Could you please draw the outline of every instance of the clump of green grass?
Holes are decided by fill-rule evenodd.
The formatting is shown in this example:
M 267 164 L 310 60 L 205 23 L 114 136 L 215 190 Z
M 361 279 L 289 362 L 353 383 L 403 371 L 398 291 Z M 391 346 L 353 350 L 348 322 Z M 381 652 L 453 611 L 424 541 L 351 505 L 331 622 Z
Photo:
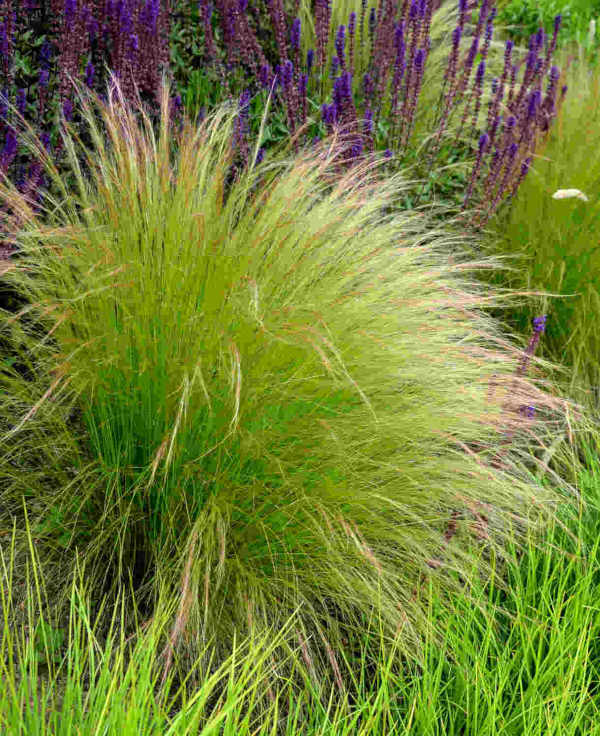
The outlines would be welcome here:
M 292 616 L 282 631 L 237 641 L 232 656 L 220 666 L 205 667 L 201 656 L 188 670 L 187 679 L 171 670 L 163 681 L 164 651 L 175 606 L 170 602 L 143 625 L 137 622 L 132 633 L 125 627 L 123 599 L 114 606 L 108 631 L 101 631 L 91 612 L 90 581 L 79 566 L 69 599 L 69 620 L 63 632 L 49 613 L 38 556 L 30 539 L 25 617 L 17 625 L 19 601 L 14 582 L 14 535 L 10 553 L 2 556 L 0 583 L 3 625 L 0 634 L 0 664 L 4 686 L 0 692 L 0 727 L 5 733 L 68 736 L 75 733 L 140 734 L 274 734 L 347 735 L 448 733 L 568 735 L 593 734 L 600 717 L 598 687 L 600 681 L 599 544 L 600 477 L 596 449 L 589 445 L 587 471 L 574 461 L 572 469 L 583 499 L 576 519 L 563 514 L 540 537 L 528 533 L 525 545 L 508 545 L 508 556 L 487 581 L 477 581 L 475 555 L 472 586 L 452 596 L 450 607 L 429 588 L 428 621 L 421 664 L 408 662 L 386 644 L 377 615 L 362 632 L 360 649 L 354 658 L 340 660 L 343 679 L 352 685 L 348 690 L 310 682 L 299 643 L 288 655 L 290 669 L 300 675 L 300 686 L 280 676 L 273 679 L 275 649 L 296 621 Z M 444 632 L 439 643 L 431 632 Z
M 511 264 L 514 268 L 497 275 L 494 281 L 513 288 L 541 291 L 559 297 L 538 296 L 521 309 L 510 313 L 510 318 L 515 327 L 524 330 L 532 317 L 541 310 L 549 313 L 547 332 L 542 349 L 546 356 L 567 366 L 571 371 L 569 391 L 580 400 L 597 409 L 600 383 L 600 334 L 597 317 L 600 300 L 600 258 L 598 254 L 598 233 L 600 222 L 600 113 L 597 101 L 600 90 L 600 73 L 597 67 L 590 67 L 583 57 L 572 61 L 565 80 L 569 88 L 567 102 L 561 108 L 555 125 L 535 160 L 534 166 L 508 210 L 497 221 L 491 233 L 491 251 L 519 257 Z M 554 193 L 562 189 L 578 189 L 587 197 L 587 201 L 580 198 L 553 199 Z
M 209 637 L 216 637 L 219 658 L 228 655 L 235 632 L 281 626 L 295 610 L 301 611 L 293 634 L 315 679 L 328 671 L 339 682 L 339 654 L 376 610 L 387 642 L 402 632 L 400 648 L 418 658 L 427 622 L 418 590 L 425 578 L 449 593 L 471 574 L 474 538 L 487 545 L 478 567 L 485 574 L 492 553 L 501 557 L 506 540 L 547 519 L 561 495 L 530 479 L 541 437 L 562 421 L 562 405 L 538 383 L 514 375 L 519 352 L 482 308 L 504 300 L 501 293 L 484 290 L 468 273 L 491 264 L 465 262 L 459 238 L 437 228 L 426 212 L 386 212 L 406 184 L 400 175 L 379 182 L 374 158 L 349 173 L 341 173 L 335 144 L 230 179 L 232 114 L 222 108 L 195 130 L 186 122 L 180 134 L 170 122 L 166 87 L 158 135 L 142 108 L 135 117 L 115 86 L 107 106 L 88 99 L 83 108 L 93 145 L 87 150 L 67 128 L 64 137 L 77 187 L 68 192 L 52 162 L 38 149 L 62 198 L 47 196 L 41 216 L 6 182 L 0 193 L 16 218 L 11 224 L 20 254 L 3 277 L 28 304 L 18 314 L 2 313 L 2 338 L 17 358 L 0 370 L 1 408 L 0 480 L 3 518 L 21 519 L 23 503 L 33 521 L 33 537 L 49 564 L 79 547 L 99 595 L 130 578 L 151 609 L 163 588 L 179 598 L 171 644 L 202 652 Z M 525 420 L 516 410 L 535 403 L 538 420 Z

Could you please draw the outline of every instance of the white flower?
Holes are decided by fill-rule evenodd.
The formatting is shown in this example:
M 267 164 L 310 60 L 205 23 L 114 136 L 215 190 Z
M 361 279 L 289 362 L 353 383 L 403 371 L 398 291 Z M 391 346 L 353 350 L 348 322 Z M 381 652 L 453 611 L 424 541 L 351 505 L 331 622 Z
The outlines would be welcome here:
M 559 189 L 552 195 L 553 199 L 557 200 L 562 199 L 577 198 L 588 203 L 589 199 L 584 193 L 577 189 Z

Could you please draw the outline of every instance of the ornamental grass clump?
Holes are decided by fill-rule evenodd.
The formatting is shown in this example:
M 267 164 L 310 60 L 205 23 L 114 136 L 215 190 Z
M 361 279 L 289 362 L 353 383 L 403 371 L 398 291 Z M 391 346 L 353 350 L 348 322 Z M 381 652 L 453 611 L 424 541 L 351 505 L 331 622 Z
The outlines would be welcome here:
M 116 86 L 106 102 L 83 100 L 82 109 L 93 145 L 86 149 L 66 126 L 63 140 L 78 188 L 45 200 L 42 218 L 7 180 L 1 188 L 2 200 L 18 217 L 3 223 L 13 234 L 18 253 L 2 277 L 24 300 L 19 314 L 2 313 L 1 338 L 12 358 L 1 365 L 1 513 L 20 520 L 25 504 L 35 542 L 50 563 L 77 545 L 100 592 L 129 581 L 152 605 L 160 588 L 180 600 L 166 661 L 181 644 L 199 650 L 214 635 L 220 653 L 228 652 L 234 633 L 280 624 L 298 610 L 299 619 L 290 641 L 315 677 L 329 671 L 339 680 L 339 653 L 374 611 L 388 641 L 400 636 L 402 650 L 417 657 L 427 615 L 418 590 L 427 578 L 445 594 L 463 586 L 475 556 L 484 575 L 491 555 L 501 556 L 505 539 L 550 516 L 557 494 L 532 481 L 536 440 L 564 416 L 560 404 L 528 377 L 512 375 L 520 354 L 481 307 L 504 300 L 467 277 L 481 265 L 462 258 L 460 238 L 434 226 L 425 212 L 392 212 L 391 201 L 406 184 L 400 175 L 380 182 L 374 157 L 340 176 L 335 140 L 289 161 L 258 165 L 230 179 L 235 110 L 219 109 L 196 129 L 186 120 L 180 133 L 170 120 L 168 88 L 164 87 L 158 135 L 142 109 L 137 119 Z M 513 448 L 495 468 L 502 435 L 513 430 Z M 58 189 L 62 182 L 50 158 L 37 149 Z M 519 407 L 535 404 L 536 419 L 523 419 Z M 528 465 L 519 458 L 528 445 Z

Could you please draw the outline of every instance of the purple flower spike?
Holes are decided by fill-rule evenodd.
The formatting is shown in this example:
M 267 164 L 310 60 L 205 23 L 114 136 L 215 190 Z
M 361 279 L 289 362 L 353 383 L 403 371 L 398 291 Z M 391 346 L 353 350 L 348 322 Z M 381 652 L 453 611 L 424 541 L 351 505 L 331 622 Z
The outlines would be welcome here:
M 546 327 L 547 315 L 543 315 L 533 319 L 533 325 L 534 331 L 538 334 L 544 333 Z
M 338 60 L 339 58 L 341 68 L 345 70 L 345 30 L 346 30 L 344 25 L 340 25 L 338 29 L 335 41 L 335 46 L 337 54 Z
M 313 67 L 314 61 L 314 51 L 312 48 L 308 50 L 307 55 L 307 59 L 306 63 L 307 67 L 307 73 L 310 74 Z
M 372 38 L 373 35 L 375 30 L 376 22 L 376 13 L 374 5 L 371 9 L 369 17 L 369 33 Z
M 462 34 L 462 30 L 460 26 L 457 26 L 454 30 L 452 36 L 452 42 L 454 49 L 458 48 L 460 44 Z
M 333 80 L 336 77 L 339 65 L 339 59 L 337 56 L 333 56 L 331 62 L 331 70 L 330 75 Z
M 240 12 L 243 13 L 246 11 L 248 4 L 248 0 L 239 0 L 239 4 Z
M 262 65 L 259 71 L 259 80 L 262 88 L 265 89 L 269 87 L 269 65 Z
M 371 135 L 373 128 L 373 113 L 371 109 L 367 108 L 364 114 L 364 121 L 363 130 L 366 135 Z
M 300 46 L 301 26 L 301 22 L 299 18 L 295 18 L 292 23 L 290 34 L 290 42 L 291 48 L 294 52 L 298 51 Z
M 40 52 L 40 60 L 42 67 L 47 67 L 50 61 L 52 50 L 51 44 L 45 40 L 41 47 Z
M 482 152 L 486 149 L 489 143 L 489 136 L 486 132 L 480 136 L 479 143 L 479 151 Z
M 393 157 L 393 153 L 390 149 L 386 149 L 384 153 L 384 157 L 388 159 L 392 158 Z
M 70 121 L 72 119 L 73 107 L 72 102 L 68 99 L 66 99 L 63 104 L 62 108 L 64 116 L 66 121 Z
M 5 144 L 1 154 L 2 162 L 4 168 L 11 163 L 17 151 L 17 138 L 13 128 L 9 127 L 7 131 Z
M 77 6 L 77 0 L 65 0 L 64 11 L 64 17 L 67 27 L 71 27 L 75 19 L 76 10 Z
M 19 89 L 17 92 L 16 105 L 18 112 L 23 116 L 25 115 L 27 102 L 26 97 L 26 89 Z
M 422 71 L 424 63 L 425 57 L 425 49 L 419 48 L 416 53 L 414 63 L 415 68 L 420 72 Z

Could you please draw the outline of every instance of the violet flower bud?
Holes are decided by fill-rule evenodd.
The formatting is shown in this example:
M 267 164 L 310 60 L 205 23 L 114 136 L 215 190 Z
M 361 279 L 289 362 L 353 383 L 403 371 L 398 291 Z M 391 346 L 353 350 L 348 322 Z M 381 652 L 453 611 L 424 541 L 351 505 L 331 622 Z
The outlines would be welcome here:
M 47 87 L 49 79 L 49 70 L 46 68 L 42 68 L 40 72 L 39 81 L 39 85 L 43 88 Z
M 388 159 L 392 158 L 393 157 L 393 153 L 390 149 L 386 149 L 384 153 L 384 157 Z
M 306 62 L 307 68 L 307 72 L 310 76 L 313 66 L 314 62 L 314 51 L 312 48 L 307 51 L 307 58 Z

